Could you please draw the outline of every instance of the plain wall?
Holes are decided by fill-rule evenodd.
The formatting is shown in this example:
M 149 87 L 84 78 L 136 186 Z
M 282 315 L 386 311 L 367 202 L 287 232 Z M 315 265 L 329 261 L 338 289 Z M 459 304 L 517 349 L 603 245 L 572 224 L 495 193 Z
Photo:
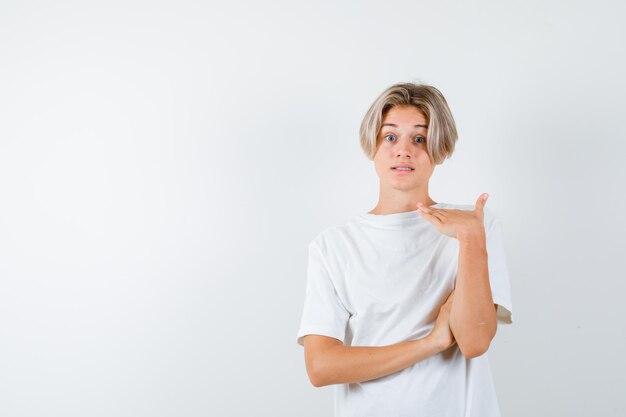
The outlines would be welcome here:
M 0 413 L 3 417 L 58 416 L 332 416 L 333 387 L 314 388 L 307 378 L 302 347 L 295 342 L 304 299 L 308 242 L 321 230 L 373 209 L 378 199 L 378 176 L 358 145 L 358 126 L 375 96 L 397 81 L 432 83 L 445 94 L 461 135 L 453 157 L 434 170 L 429 192 L 435 201 L 472 204 L 482 191 L 491 194 L 487 204 L 502 220 L 513 298 L 513 325 L 500 327 L 488 353 L 503 416 L 623 416 L 626 411 L 625 243 L 625 117 L 624 3 L 568 1 L 378 2 L 6 1 L 0 2 Z

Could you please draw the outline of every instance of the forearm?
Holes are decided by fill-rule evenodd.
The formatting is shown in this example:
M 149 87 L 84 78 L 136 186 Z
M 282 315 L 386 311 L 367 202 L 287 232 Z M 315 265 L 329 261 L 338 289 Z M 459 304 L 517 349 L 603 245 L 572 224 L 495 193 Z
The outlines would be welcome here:
M 324 353 L 318 358 L 314 367 L 315 380 L 314 385 L 319 387 L 334 384 L 363 382 L 392 374 L 402 370 L 420 361 L 438 353 L 442 350 L 430 337 L 426 336 L 425 338 L 407 341 L 381 347 L 351 346 L 338 345 L 327 348 Z
M 459 254 L 458 267 L 455 290 L 450 315 L 450 328 L 459 347 L 465 357 L 473 357 L 481 355 L 488 347 L 495 334 L 497 326 L 489 279 L 488 264 L 488 257 L 484 230 L 462 232 L 459 236 Z

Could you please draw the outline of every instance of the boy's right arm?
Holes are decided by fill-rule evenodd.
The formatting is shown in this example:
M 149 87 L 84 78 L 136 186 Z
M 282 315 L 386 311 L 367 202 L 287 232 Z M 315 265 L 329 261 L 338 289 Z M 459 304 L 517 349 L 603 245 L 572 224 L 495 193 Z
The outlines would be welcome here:
M 344 346 L 340 340 L 325 336 L 312 334 L 304 336 L 304 344 L 306 368 L 311 382 L 315 387 L 320 387 L 333 384 L 352 383 L 367 381 L 397 372 L 444 350 L 440 343 L 436 342 L 432 334 L 421 339 L 407 341 L 380 347 L 358 346 Z
M 306 335 L 304 339 L 305 361 L 308 374 L 312 384 L 317 387 L 334 384 L 363 382 L 385 376 L 402 370 L 420 361 L 443 351 L 456 343 L 449 327 L 449 317 L 454 295 L 454 289 L 439 310 L 439 313 L 432 330 L 427 336 L 421 339 L 406 341 L 381 347 L 359 346 L 344 346 L 340 340 L 327 336 L 312 334 Z

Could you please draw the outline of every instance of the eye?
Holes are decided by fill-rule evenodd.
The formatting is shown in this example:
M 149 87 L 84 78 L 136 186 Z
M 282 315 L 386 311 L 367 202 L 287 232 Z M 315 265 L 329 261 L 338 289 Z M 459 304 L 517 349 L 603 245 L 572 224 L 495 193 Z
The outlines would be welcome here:
M 388 134 L 383 137 L 384 140 L 388 142 L 392 142 L 395 138 L 395 136 L 391 134 Z M 418 136 L 414 139 L 417 139 L 416 143 L 423 143 L 427 140 L 422 136 Z M 392 138 L 391 140 L 387 140 L 387 138 Z

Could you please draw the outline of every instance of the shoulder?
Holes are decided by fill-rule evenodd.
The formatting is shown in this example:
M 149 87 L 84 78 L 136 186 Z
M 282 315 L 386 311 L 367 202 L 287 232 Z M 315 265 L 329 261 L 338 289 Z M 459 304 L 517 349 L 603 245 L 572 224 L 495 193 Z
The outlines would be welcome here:
M 323 229 L 315 235 L 313 239 L 310 241 L 310 245 L 314 245 L 320 247 L 324 247 L 332 243 L 337 240 L 346 233 L 346 226 L 335 225 L 329 226 Z
M 355 232 L 351 229 L 351 225 L 349 222 L 343 225 L 334 225 L 326 227 L 316 234 L 309 244 L 309 248 L 314 247 L 319 250 L 322 254 L 326 254 L 330 252 L 342 251 L 349 247 L 349 242 L 353 240 L 353 233 Z

